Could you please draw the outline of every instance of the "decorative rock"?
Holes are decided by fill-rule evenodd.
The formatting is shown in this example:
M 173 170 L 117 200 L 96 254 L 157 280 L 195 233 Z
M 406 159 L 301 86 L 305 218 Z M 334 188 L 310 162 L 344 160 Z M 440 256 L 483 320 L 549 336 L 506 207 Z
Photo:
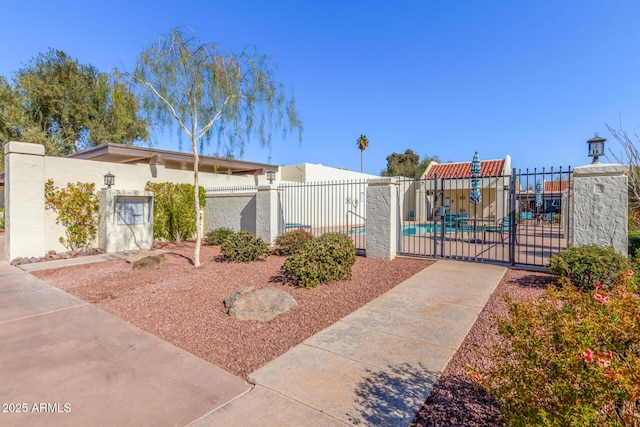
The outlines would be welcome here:
M 133 269 L 159 269 L 164 262 L 164 254 L 154 255 L 147 256 L 138 260 L 133 263 Z
M 130 256 L 126 259 L 127 262 L 133 264 L 137 261 L 141 259 L 149 256 L 153 256 L 157 254 L 157 252 L 145 250 L 142 250 Z
M 249 291 L 245 289 L 244 293 L 240 293 L 242 289 L 233 294 L 225 300 L 225 306 L 227 300 L 232 298 L 236 294 L 235 300 L 231 303 L 228 314 L 241 320 L 253 320 L 261 322 L 268 322 L 276 318 L 287 314 L 297 308 L 298 304 L 289 294 L 281 290 L 273 288 L 266 288 Z
M 255 288 L 252 286 L 247 286 L 241 288 L 229 296 L 224 300 L 224 304 L 226 308 L 230 308 L 234 303 L 239 296 L 255 291 Z

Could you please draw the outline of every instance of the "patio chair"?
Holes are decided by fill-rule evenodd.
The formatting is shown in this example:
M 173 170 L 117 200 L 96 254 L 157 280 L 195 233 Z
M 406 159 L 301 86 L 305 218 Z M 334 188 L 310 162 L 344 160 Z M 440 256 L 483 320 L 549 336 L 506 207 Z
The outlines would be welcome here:
M 504 247 L 504 241 L 510 230 L 510 220 L 509 216 L 505 216 L 505 217 L 499 220 L 495 226 L 487 226 L 483 227 L 483 240 L 486 241 L 486 237 L 487 233 L 499 233 L 501 238 L 501 243 Z
M 311 229 L 311 225 L 299 223 L 286 223 L 285 226 L 285 231 L 287 231 L 291 229 L 304 229 L 309 230 Z

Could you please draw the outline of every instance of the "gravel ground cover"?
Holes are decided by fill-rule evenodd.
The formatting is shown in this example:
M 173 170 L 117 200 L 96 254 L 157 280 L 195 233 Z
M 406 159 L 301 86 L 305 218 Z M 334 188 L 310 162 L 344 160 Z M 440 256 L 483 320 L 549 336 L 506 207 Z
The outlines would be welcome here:
M 157 270 L 135 270 L 124 260 L 112 261 L 34 272 L 36 276 L 59 288 L 95 305 L 138 327 L 237 375 L 244 377 L 306 339 L 362 306 L 433 263 L 431 260 L 400 258 L 389 261 L 357 257 L 351 280 L 321 285 L 310 290 L 285 284 L 279 271 L 286 257 L 270 256 L 266 260 L 246 264 L 222 262 L 218 246 L 203 246 L 201 253 L 202 268 L 194 268 L 191 264 L 193 242 L 159 244 L 156 248 L 166 250 L 164 266 Z M 268 323 L 238 320 L 229 316 L 223 304 L 225 298 L 243 286 L 279 288 L 290 294 L 299 304 L 294 312 Z
M 165 250 L 165 264 L 158 270 L 133 270 L 130 264 L 122 260 L 39 271 L 32 274 L 131 323 L 232 373 L 244 377 L 308 338 L 430 265 L 433 260 L 400 258 L 389 261 L 357 257 L 351 280 L 322 285 L 312 290 L 303 289 L 283 283 L 279 270 L 286 257 L 271 256 L 267 260 L 247 264 L 222 262 L 218 247 L 203 246 L 201 254 L 202 267 L 196 269 L 191 264 L 193 243 L 160 243 L 156 248 Z M 449 363 L 426 402 L 418 412 L 412 426 L 503 426 L 498 405 L 481 389 L 475 389 L 468 375 L 469 366 L 490 367 L 492 363 L 485 350 L 499 339 L 492 323 L 495 316 L 506 313 L 505 295 L 510 295 L 514 301 L 534 300 L 541 296 L 551 279 L 549 274 L 520 270 L 508 270 L 462 344 Z M 268 323 L 237 320 L 228 316 L 222 300 L 237 289 L 250 285 L 256 288 L 275 287 L 288 292 L 299 304 L 297 311 Z
M 473 384 L 468 374 L 470 366 L 476 366 L 484 370 L 492 366 L 492 361 L 485 351 L 500 338 L 493 326 L 493 320 L 496 316 L 507 314 L 507 306 L 503 298 L 508 295 L 515 301 L 533 301 L 541 296 L 551 280 L 551 276 L 547 274 L 522 270 L 508 270 L 487 303 L 462 344 L 450 361 L 426 402 L 418 412 L 412 426 L 434 427 L 438 426 L 497 427 L 504 426 L 497 403 L 480 388 L 474 389 Z

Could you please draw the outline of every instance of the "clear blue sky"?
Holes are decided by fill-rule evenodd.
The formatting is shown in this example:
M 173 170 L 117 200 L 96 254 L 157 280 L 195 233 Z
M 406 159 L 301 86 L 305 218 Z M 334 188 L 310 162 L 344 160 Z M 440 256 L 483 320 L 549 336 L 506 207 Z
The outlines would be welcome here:
M 34 55 L 53 47 L 107 72 L 116 66 L 132 71 L 138 54 L 159 36 L 180 25 L 192 28 L 203 41 L 219 42 L 237 51 L 252 43 L 260 53 L 272 56 L 278 65 L 275 78 L 289 87 L 296 97 L 305 127 L 304 140 L 274 138 L 270 152 L 253 141 L 245 149 L 244 159 L 278 164 L 315 163 L 360 170 L 360 153 L 355 144 L 360 134 L 367 134 L 371 147 L 364 152 L 364 172 L 377 174 L 386 167 L 386 155 L 411 148 L 421 155 L 438 156 L 444 161 L 470 161 L 476 149 L 482 159 L 497 159 L 510 153 L 514 167 L 580 166 L 589 163 L 586 141 L 596 132 L 607 139 L 608 148 L 621 149 L 606 129 L 605 122 L 617 127 L 621 119 L 627 132 L 640 134 L 640 2 L 636 0 L 498 1 L 270 1 L 126 1 L 94 2 L 33 0 L 4 2 L 0 30 L 0 74 L 9 77 Z M 175 134 L 165 132 L 155 139 L 156 147 L 178 149 Z M 215 143 L 205 149 L 205 154 L 215 153 Z

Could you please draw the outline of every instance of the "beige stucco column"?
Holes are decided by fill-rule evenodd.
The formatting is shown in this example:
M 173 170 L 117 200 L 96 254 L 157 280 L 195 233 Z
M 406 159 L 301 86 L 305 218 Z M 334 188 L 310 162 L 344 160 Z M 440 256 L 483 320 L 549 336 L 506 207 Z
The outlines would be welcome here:
M 44 216 L 45 206 L 44 187 L 45 177 L 44 154 L 44 145 L 19 142 L 9 142 L 4 147 L 5 161 L 5 251 L 6 257 L 10 261 L 18 257 L 40 257 L 45 255 L 44 231 Z
M 398 219 L 398 210 L 397 206 L 398 198 L 398 184 L 391 178 L 368 180 L 367 194 L 366 219 L 366 255 L 368 258 L 389 259 L 394 259 L 397 251 Z
M 277 186 L 273 185 L 266 185 L 264 186 L 259 186 L 256 196 L 256 236 L 260 238 L 270 245 L 274 243 L 278 235 L 279 224 Z
M 569 241 L 571 246 L 594 244 L 601 246 L 611 246 L 619 253 L 627 255 L 628 249 L 628 179 L 625 173 L 629 166 L 617 164 L 594 164 L 574 168 L 573 204 L 571 210 L 571 231 L 569 235 Z

